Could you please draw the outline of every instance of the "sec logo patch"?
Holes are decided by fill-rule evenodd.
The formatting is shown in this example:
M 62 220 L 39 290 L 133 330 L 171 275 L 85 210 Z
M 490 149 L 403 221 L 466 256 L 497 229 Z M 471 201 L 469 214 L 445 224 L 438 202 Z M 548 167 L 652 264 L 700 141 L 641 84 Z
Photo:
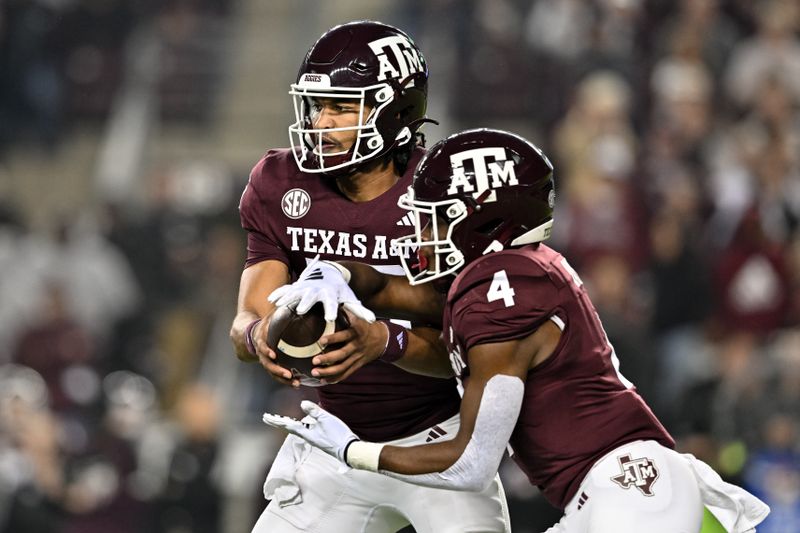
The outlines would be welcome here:
M 285 215 L 292 219 L 298 219 L 306 215 L 310 209 L 311 201 L 309 194 L 303 189 L 296 188 L 288 191 L 284 194 L 281 203 L 282 209 Z

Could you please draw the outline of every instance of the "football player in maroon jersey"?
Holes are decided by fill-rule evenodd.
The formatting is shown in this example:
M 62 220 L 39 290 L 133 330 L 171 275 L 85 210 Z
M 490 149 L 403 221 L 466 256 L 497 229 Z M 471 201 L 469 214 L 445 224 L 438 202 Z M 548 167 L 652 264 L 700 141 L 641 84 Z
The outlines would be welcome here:
M 417 132 L 425 117 L 428 72 L 424 57 L 409 36 L 393 27 L 377 22 L 359 21 L 338 26 L 325 33 L 308 51 L 291 90 L 297 121 L 289 127 L 292 149 L 271 150 L 254 166 L 240 204 L 241 223 L 248 233 L 248 254 L 240 285 L 238 309 L 230 334 L 239 359 L 258 362 L 282 384 L 300 385 L 290 371 L 277 365 L 265 339 L 274 307 L 266 298 L 276 288 L 294 280 L 313 258 L 363 261 L 386 273 L 403 274 L 399 250 L 390 243 L 410 230 L 412 219 L 396 202 L 410 184 L 414 166 L 423 153 Z M 394 532 L 411 523 L 418 532 L 508 531 L 507 507 L 498 479 L 481 492 L 467 493 L 422 487 L 370 472 L 338 473 L 341 463 L 292 435 L 282 446 L 266 480 L 265 495 L 271 501 L 254 528 L 258 532 Z M 346 358 L 337 375 L 326 374 L 327 385 L 318 388 L 320 404 L 345 421 L 361 439 L 410 445 L 456 435 L 460 397 L 437 330 L 382 320 L 372 322 L 371 313 L 352 300 L 345 305 L 352 313 L 352 328 L 342 332 L 346 345 L 335 353 Z M 428 375 L 411 374 L 402 368 L 417 368 Z M 335 308 L 325 310 L 332 319 Z
M 674 441 L 631 384 L 619 371 L 619 363 L 580 278 L 563 256 L 540 242 L 549 236 L 553 222 L 554 188 L 552 165 L 537 147 L 517 135 L 495 130 L 479 129 L 456 134 L 433 146 L 417 166 L 412 186 L 398 203 L 414 215 L 415 232 L 396 243 L 401 250 L 417 250 L 418 265 L 403 256 L 406 277 L 387 276 L 359 263 L 343 263 L 338 281 L 333 271 L 325 282 L 334 292 L 316 286 L 314 296 L 297 307 L 302 311 L 317 299 L 330 306 L 342 298 L 335 293 L 357 298 L 376 311 L 426 316 L 433 305 L 443 313 L 443 333 L 451 364 L 463 384 L 460 430 L 450 441 L 404 447 L 364 442 L 336 417 L 308 400 L 301 406 L 309 416 L 303 422 L 266 413 L 265 422 L 299 435 L 356 469 L 381 472 L 419 485 L 479 491 L 491 480 L 509 443 L 515 461 L 551 503 L 566 512 L 551 532 L 634 532 L 693 533 L 700 532 L 704 503 L 730 532 L 749 532 L 768 514 L 768 507 L 741 488 L 725 483 L 705 463 L 674 451 Z M 271 298 L 279 305 L 297 305 L 298 291 L 284 287 Z M 320 361 L 333 364 L 319 373 L 334 372 L 339 354 L 320 355 Z M 448 289 L 446 298 L 437 293 L 435 286 Z M 354 294 L 342 289 L 347 277 Z

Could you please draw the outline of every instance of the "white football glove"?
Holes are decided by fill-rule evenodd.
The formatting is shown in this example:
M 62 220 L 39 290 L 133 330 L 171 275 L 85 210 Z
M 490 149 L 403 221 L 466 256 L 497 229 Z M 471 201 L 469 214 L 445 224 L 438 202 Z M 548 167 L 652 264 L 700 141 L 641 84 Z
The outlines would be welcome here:
M 328 261 L 320 261 L 318 255 L 300 275 L 295 283 L 277 288 L 268 296 L 268 300 L 277 306 L 287 306 L 294 309 L 298 315 L 303 315 L 314 305 L 319 302 L 323 303 L 325 320 L 332 321 L 336 319 L 339 304 L 342 304 L 345 309 L 357 317 L 370 323 L 376 320 L 375 313 L 363 306 L 348 284 L 345 273 L 350 274 L 345 268 Z
M 311 444 L 345 463 L 345 454 L 348 444 L 360 440 L 343 421 L 325 410 L 312 401 L 304 400 L 301 404 L 301 408 L 308 416 L 301 421 L 293 418 L 275 414 L 267 413 L 263 414 L 263 421 L 268 425 L 283 429 L 306 440 Z

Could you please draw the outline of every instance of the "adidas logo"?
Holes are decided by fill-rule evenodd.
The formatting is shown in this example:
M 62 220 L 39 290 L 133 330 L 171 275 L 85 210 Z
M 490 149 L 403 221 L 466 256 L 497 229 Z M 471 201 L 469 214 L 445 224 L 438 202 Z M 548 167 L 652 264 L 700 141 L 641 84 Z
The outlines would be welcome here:
M 308 274 L 308 276 L 304 279 L 309 280 L 320 280 L 324 277 L 321 271 L 321 269 L 317 268 Z
M 581 492 L 581 494 L 579 498 L 578 505 L 577 509 L 580 510 L 585 504 L 588 501 L 589 497 L 585 492 Z
M 441 428 L 438 425 L 433 427 L 430 431 L 426 440 L 426 443 L 430 442 L 439 438 L 440 438 L 448 433 L 445 430 Z
M 413 214 L 409 212 L 402 218 L 398 221 L 397 221 L 396 225 L 401 226 L 414 226 L 414 219 Z

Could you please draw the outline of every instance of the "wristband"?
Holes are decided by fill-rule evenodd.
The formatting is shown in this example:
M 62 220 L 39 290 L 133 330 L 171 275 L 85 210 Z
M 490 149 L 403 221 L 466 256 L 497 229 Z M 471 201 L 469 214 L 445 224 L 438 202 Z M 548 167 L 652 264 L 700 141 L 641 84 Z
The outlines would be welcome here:
M 378 472 L 380 454 L 384 444 L 360 441 L 361 440 L 353 440 L 346 446 L 344 454 L 346 464 L 353 468 L 374 472 Z
M 258 318 L 247 325 L 245 329 L 245 341 L 246 347 L 249 353 L 254 356 L 258 355 L 252 335 L 253 330 L 258 323 L 261 322 L 262 318 Z
M 381 321 L 386 327 L 388 331 L 388 336 L 386 345 L 383 352 L 379 357 L 380 360 L 389 363 L 393 363 L 404 356 L 408 347 L 408 330 L 404 327 L 387 320 Z

